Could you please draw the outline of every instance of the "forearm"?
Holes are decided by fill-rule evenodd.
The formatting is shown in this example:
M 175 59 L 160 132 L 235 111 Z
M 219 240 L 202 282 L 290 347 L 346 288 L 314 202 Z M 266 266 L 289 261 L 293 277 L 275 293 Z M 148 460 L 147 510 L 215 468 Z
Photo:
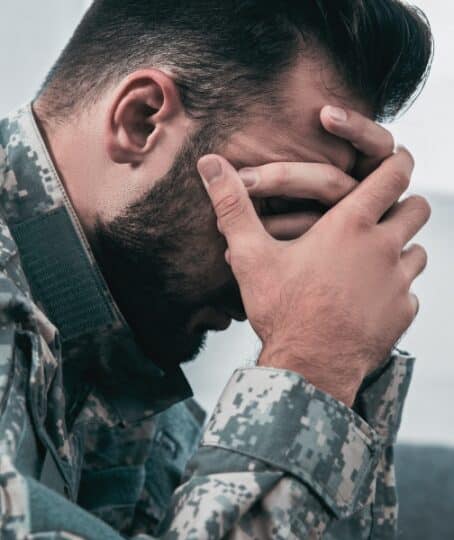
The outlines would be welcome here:
M 200 449 L 188 468 L 186 482 L 176 491 L 168 521 L 169 538 L 187 538 L 190 531 L 194 531 L 194 538 L 221 538 L 228 534 L 232 538 L 254 538 L 253 531 L 264 531 L 262 538 L 267 538 L 266 531 L 277 531 L 267 537 L 286 538 L 299 538 L 302 530 L 309 537 L 320 538 L 328 524 L 333 520 L 348 517 L 362 508 L 369 499 L 374 483 L 375 470 L 380 451 L 374 432 L 352 411 L 329 396 L 319 391 L 296 374 L 288 371 L 262 368 L 254 368 L 237 371 L 224 392 L 208 425 Z M 212 526 L 217 531 L 215 536 L 207 535 Z
M 265 538 L 322 538 L 326 529 L 333 530 L 333 525 L 350 520 L 357 534 L 371 527 L 373 523 L 358 518 L 368 515 L 379 523 L 395 527 L 395 508 L 391 446 L 394 437 L 383 431 L 385 425 L 389 426 L 382 414 L 385 410 L 395 418 L 400 418 L 400 402 L 391 405 L 382 401 L 395 388 L 401 396 L 407 380 L 404 376 L 405 358 L 393 363 L 391 372 L 387 371 L 361 394 L 363 417 L 313 386 L 293 372 L 268 368 L 253 368 L 236 371 L 226 388 L 205 431 L 200 448 L 191 461 L 182 484 L 174 492 L 166 519 L 157 530 L 150 526 L 146 531 L 150 538 L 172 539 Z M 31 533 L 65 530 L 82 538 L 105 539 L 107 535 L 95 536 L 96 526 L 108 527 L 71 503 L 31 481 L 33 489 L 20 494 L 7 479 L 23 477 L 2 469 L 3 500 L 15 500 L 14 508 L 2 508 L 3 523 L 19 523 L 15 516 L 24 514 Z M 86 529 L 78 527 L 85 521 L 95 520 L 89 536 L 85 535 Z M 375 404 L 373 397 L 380 396 L 381 384 L 385 384 L 385 391 Z M 120 537 L 114 529 L 106 528 L 112 538 Z M 50 501 L 49 512 L 43 510 L 47 495 Z M 29 497 L 41 489 L 46 497 Z M 89 517 L 74 522 L 79 514 Z M 58 506 L 59 512 L 50 511 Z

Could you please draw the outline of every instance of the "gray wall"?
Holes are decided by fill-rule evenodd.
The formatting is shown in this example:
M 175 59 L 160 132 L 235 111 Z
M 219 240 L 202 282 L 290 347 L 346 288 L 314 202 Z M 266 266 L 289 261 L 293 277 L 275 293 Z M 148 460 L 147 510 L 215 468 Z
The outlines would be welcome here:
M 450 4 L 441 0 L 421 0 L 416 3 L 425 9 L 431 19 L 437 39 L 438 51 L 431 80 L 423 95 L 416 105 L 394 128 L 398 138 L 415 151 L 418 163 L 412 190 L 427 193 L 433 205 L 434 213 L 432 222 L 420 239 L 427 247 L 431 258 L 430 267 L 418 283 L 416 291 L 421 297 L 421 312 L 414 326 L 403 340 L 402 346 L 416 353 L 418 362 L 401 433 L 402 439 L 454 443 L 454 400 L 452 396 L 454 387 L 454 288 L 451 277 L 454 267 L 453 233 L 454 221 L 454 199 L 447 195 L 454 192 L 454 184 L 451 173 L 453 143 L 451 131 L 454 123 L 454 111 L 449 104 L 454 91 L 454 73 L 452 67 L 452 24 L 454 9 Z M 63 46 L 88 2 L 84 0 L 1 0 L 0 16 L 3 23 L 0 35 L 0 71 L 2 75 L 0 89 L 0 115 L 32 98 L 49 66 Z M 197 395 L 207 408 L 212 407 L 227 379 L 235 367 L 255 360 L 260 347 L 247 324 L 234 324 L 230 330 L 220 335 L 210 337 L 207 349 L 195 363 L 186 368 Z
M 46 72 L 68 39 L 83 12 L 84 0 L 0 0 L 0 19 L 2 23 L 0 33 L 0 114 L 4 114 L 12 108 L 22 104 L 30 99 L 38 89 Z

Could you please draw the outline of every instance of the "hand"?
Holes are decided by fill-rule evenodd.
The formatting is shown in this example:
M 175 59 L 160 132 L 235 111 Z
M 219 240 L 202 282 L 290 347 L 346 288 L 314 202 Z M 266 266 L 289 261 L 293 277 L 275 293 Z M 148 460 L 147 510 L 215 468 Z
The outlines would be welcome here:
M 204 156 L 198 166 L 217 215 L 219 229 L 225 236 L 229 249 L 228 261 L 238 282 L 248 318 L 263 344 L 259 365 L 293 370 L 301 374 L 314 385 L 350 406 L 364 377 L 377 368 L 416 316 L 418 301 L 409 291 L 412 281 L 425 269 L 427 257 L 423 248 L 415 246 L 403 251 L 404 247 L 429 219 L 430 208 L 424 198 L 414 196 L 395 205 L 401 194 L 407 189 L 413 168 L 413 159 L 407 151 L 401 150 L 388 159 L 355 190 L 319 220 L 305 236 L 289 242 L 281 242 L 271 237 L 265 230 L 257 215 L 243 183 L 234 168 L 220 156 Z
M 311 228 L 329 208 L 335 205 L 358 185 L 357 181 L 332 165 L 315 163 L 305 163 L 275 162 L 249 170 L 248 175 L 255 175 L 256 183 L 248 188 L 249 194 L 266 230 L 270 235 L 279 240 L 292 240 L 301 236 Z M 243 171 L 238 172 L 243 180 Z
M 320 117 L 323 127 L 330 133 L 349 142 L 357 151 L 357 158 L 354 169 L 350 172 L 354 178 L 358 180 L 362 180 L 369 175 L 387 158 L 393 154 L 396 146 L 393 135 L 385 128 L 372 120 L 357 112 L 352 110 L 335 108 L 337 107 L 326 106 L 321 111 Z M 341 120 L 342 116 L 346 119 Z
M 390 132 L 380 125 L 357 112 L 344 109 L 340 110 L 327 106 L 321 110 L 320 121 L 326 131 L 349 142 L 357 150 L 357 160 L 351 175 L 345 173 L 337 167 L 328 164 L 279 162 L 271 163 L 260 167 L 240 169 L 239 173 L 245 184 L 267 231 L 275 238 L 281 240 L 291 240 L 301 236 L 314 225 L 324 213 L 318 205 L 295 205 L 295 200 L 300 199 L 317 201 L 327 208 L 334 206 L 354 189 L 359 182 L 374 171 L 384 160 L 393 154 L 395 146 L 394 138 Z M 339 120 L 344 113 L 346 120 Z

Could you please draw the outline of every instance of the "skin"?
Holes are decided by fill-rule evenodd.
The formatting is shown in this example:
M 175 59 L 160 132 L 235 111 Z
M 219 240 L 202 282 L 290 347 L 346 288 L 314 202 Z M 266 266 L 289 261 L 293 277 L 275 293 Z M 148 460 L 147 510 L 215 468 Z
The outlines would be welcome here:
M 239 175 L 227 161 L 219 156 L 206 156 L 199 163 L 199 168 L 219 219 L 219 227 L 227 239 L 229 250 L 228 258 L 238 281 L 249 320 L 264 344 L 259 365 L 289 369 L 300 373 L 316 386 L 351 407 L 361 383 L 367 374 L 378 368 L 394 344 L 415 318 L 419 304 L 410 291 L 411 284 L 427 265 L 427 255 L 421 246 L 404 247 L 430 218 L 429 204 L 421 197 L 411 197 L 395 205 L 396 201 L 408 187 L 414 163 L 408 151 L 402 149 L 388 159 L 355 190 L 322 218 L 302 237 L 289 242 L 275 240 L 263 228 Z
M 352 311 L 345 294 L 358 280 L 356 273 L 338 272 L 331 258 L 344 246 L 346 269 L 360 268 L 366 276 L 387 250 L 377 241 L 360 243 L 351 228 L 345 227 L 333 209 L 320 221 L 329 225 L 310 228 L 330 208 L 354 190 L 358 182 L 377 169 L 378 178 L 373 185 L 386 184 L 386 178 L 402 177 L 402 163 L 393 161 L 384 172 L 377 168 L 393 151 L 394 143 L 389 133 L 371 121 L 368 106 L 344 92 L 329 67 L 300 62 L 281 80 L 287 103 L 279 115 L 266 119 L 253 110 L 247 123 L 226 141 L 210 143 L 203 126 L 187 116 L 170 73 L 155 69 L 140 70 L 106 91 L 96 104 L 71 118 L 64 126 L 41 124 L 49 146 L 72 201 L 115 298 L 146 353 L 165 370 L 197 355 L 207 329 L 226 329 L 232 317 L 244 319 L 244 309 L 265 347 L 259 363 L 298 371 L 321 388 L 348 403 L 366 372 L 375 368 L 408 325 L 408 305 L 405 318 L 396 307 L 388 318 L 375 318 L 375 333 L 358 316 L 354 344 L 338 335 L 339 313 Z M 203 155 L 215 152 L 220 161 L 227 197 L 207 189 L 215 210 L 211 207 L 196 167 Z M 381 265 L 371 294 L 355 295 L 358 314 L 376 303 L 378 297 L 394 298 L 404 285 L 394 282 L 389 287 L 384 277 L 391 268 Z M 324 301 L 311 296 L 304 287 L 295 286 L 296 294 L 287 308 L 276 300 L 302 279 L 309 289 L 318 275 L 326 277 L 318 285 L 328 292 Z M 306 259 L 296 247 L 292 255 L 281 246 L 292 246 L 310 229 Z M 294 200 L 320 200 L 324 209 L 295 211 Z M 242 244 L 258 258 L 236 264 L 237 251 L 231 246 Z M 336 121 L 326 104 L 344 109 L 348 101 L 352 106 L 343 122 Z M 340 365 L 325 364 L 332 355 L 320 343 L 336 343 Z M 312 257 L 320 245 L 331 237 L 338 240 L 319 257 Z M 408 274 L 414 278 L 422 268 L 420 247 L 417 262 Z M 240 169 L 245 182 L 252 175 L 256 182 L 247 190 L 236 171 Z M 308 318 L 319 321 L 311 336 L 307 331 Z M 353 350 L 357 359 L 351 369 L 344 369 Z M 419 227 L 427 219 L 427 205 L 417 200 L 425 209 L 418 222 Z M 302 273 L 301 266 L 314 258 L 310 273 Z M 303 360 L 299 352 L 302 328 L 305 336 Z M 344 303 L 331 307 L 335 294 L 344 297 Z M 257 242 L 265 234 L 279 244 Z M 390 208 L 404 191 L 394 190 Z M 282 280 L 291 270 L 298 280 Z M 346 376 L 336 378 L 342 391 L 331 382 L 342 371 Z M 34 107 L 39 121 L 39 101 Z M 243 236 L 243 226 L 252 232 Z M 229 228 L 238 219 L 240 226 Z M 321 340 L 320 328 L 326 329 Z

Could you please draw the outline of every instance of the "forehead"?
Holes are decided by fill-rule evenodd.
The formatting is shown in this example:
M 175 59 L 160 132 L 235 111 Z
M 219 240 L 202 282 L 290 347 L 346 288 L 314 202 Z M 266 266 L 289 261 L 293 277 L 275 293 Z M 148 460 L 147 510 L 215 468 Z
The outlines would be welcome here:
M 320 59 L 313 58 L 301 60 L 279 79 L 279 94 L 281 98 L 281 105 L 268 115 L 259 110 L 250 112 L 250 121 L 231 137 L 225 149 L 224 155 L 235 167 L 256 166 L 275 161 L 297 161 L 330 163 L 346 171 L 350 170 L 354 165 L 356 152 L 351 144 L 332 135 L 324 130 L 320 120 L 321 109 L 326 105 L 351 108 L 370 117 L 370 112 L 367 106 L 349 92 L 340 82 L 334 70 L 328 63 Z

